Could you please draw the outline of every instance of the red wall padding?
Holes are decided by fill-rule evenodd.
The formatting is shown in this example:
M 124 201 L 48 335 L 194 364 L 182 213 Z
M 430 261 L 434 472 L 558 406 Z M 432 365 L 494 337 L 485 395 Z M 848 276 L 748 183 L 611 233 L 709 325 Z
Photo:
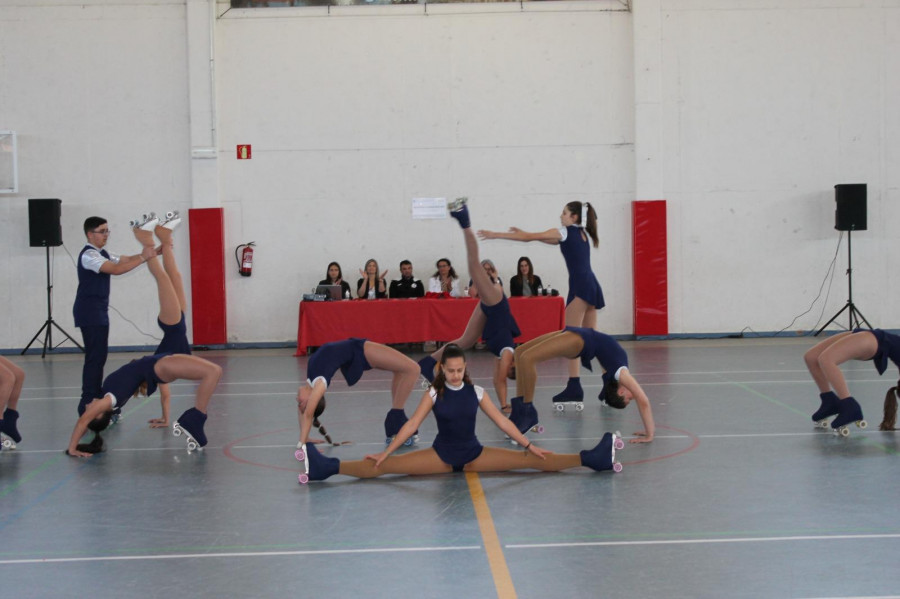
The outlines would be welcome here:
M 654 200 L 652 201 L 636 201 L 632 202 L 633 232 L 634 308 L 634 335 L 639 336 L 656 336 L 668 334 L 667 274 L 667 245 L 666 200 Z
M 224 212 L 222 208 L 189 209 L 191 270 L 193 345 L 226 344 L 227 334 L 225 282 L 224 223 Z

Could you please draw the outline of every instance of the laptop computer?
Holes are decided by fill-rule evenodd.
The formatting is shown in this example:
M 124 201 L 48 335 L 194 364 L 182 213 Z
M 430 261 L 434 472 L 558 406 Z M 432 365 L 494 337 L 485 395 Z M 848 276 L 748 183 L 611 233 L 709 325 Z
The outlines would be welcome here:
M 342 298 L 342 285 L 317 285 L 315 293 L 317 294 L 326 296 L 326 301 L 341 300 Z

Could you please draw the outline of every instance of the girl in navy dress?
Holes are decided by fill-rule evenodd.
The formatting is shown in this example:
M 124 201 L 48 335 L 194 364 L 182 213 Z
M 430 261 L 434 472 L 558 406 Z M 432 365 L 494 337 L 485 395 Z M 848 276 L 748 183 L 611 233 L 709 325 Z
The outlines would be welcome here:
M 160 253 L 162 257 L 163 268 L 171 283 L 178 301 L 179 309 L 177 320 L 174 312 L 165 314 L 161 312 L 158 321 L 158 325 L 163 332 L 163 338 L 153 354 L 171 353 L 176 354 L 191 354 L 191 346 L 187 339 L 185 313 L 187 305 L 182 276 L 176 262 L 172 238 L 174 230 L 182 221 L 175 211 L 170 218 L 154 228 L 154 232 L 160 243 Z M 159 387 L 162 416 L 148 421 L 151 428 L 164 428 L 169 426 L 169 412 L 171 393 L 168 384 L 162 383 Z M 152 239 L 148 239 L 150 243 L 152 248 Z
M 440 366 L 433 385 L 424 395 L 414 414 L 384 451 L 357 461 L 342 461 L 321 455 L 311 443 L 306 445 L 306 473 L 300 475 L 300 481 L 323 480 L 335 474 L 342 474 L 359 478 L 371 478 L 386 474 L 424 475 L 457 472 L 499 472 L 512 470 L 531 469 L 549 472 L 584 466 L 597 470 L 621 470 L 621 466 L 615 463 L 615 450 L 625 446 L 614 434 L 606 433 L 596 448 L 575 454 L 555 454 L 530 443 L 493 404 L 484 389 L 472 384 L 466 371 L 465 354 L 458 346 L 448 345 L 442 355 Z M 475 435 L 476 416 L 480 408 L 502 431 L 521 444 L 525 451 L 482 446 Z M 421 424 L 429 413 L 433 411 L 439 431 L 431 448 L 413 451 L 397 456 L 391 455 Z
M 208 443 L 203 429 L 209 401 L 222 373 L 222 368 L 211 362 L 191 355 L 160 353 L 130 362 L 106 377 L 101 388 L 103 395 L 90 403 L 76 423 L 66 453 L 78 457 L 89 457 L 101 447 L 99 441 L 91 447 L 77 444 L 88 429 L 98 432 L 103 430 L 108 426 L 113 410 L 123 407 L 130 398 L 141 392 L 149 397 L 159 385 L 181 379 L 199 381 L 195 398 L 195 406 L 184 412 L 174 424 L 174 433 L 179 436 L 183 431 L 196 446 L 203 447 Z M 158 319 L 161 326 L 176 323 L 183 320 L 182 303 L 165 269 L 155 256 L 147 261 L 148 268 L 156 281 L 160 307 Z M 153 247 L 153 232 L 136 226 L 134 230 L 135 237 L 146 247 Z M 169 340 L 163 339 L 169 348 L 177 345 L 179 335 L 170 335 Z M 159 232 L 163 240 L 167 234 Z M 174 336 L 176 343 L 169 346 Z M 143 225 L 149 229 L 153 224 Z
M 300 386 L 297 396 L 300 436 L 299 449 L 307 443 L 310 430 L 315 425 L 330 443 L 331 441 L 317 420 L 325 408 L 324 395 L 335 373 L 340 369 L 349 387 L 355 385 L 365 371 L 375 368 L 393 373 L 391 389 L 392 397 L 392 408 L 387 414 L 384 425 L 386 437 L 390 438 L 396 435 L 407 419 L 403 408 L 408 397 L 419 378 L 419 366 L 411 359 L 394 349 L 365 339 L 351 338 L 343 341 L 327 343 L 314 352 L 308 362 L 306 383 Z
M 458 221 L 463 231 L 466 246 L 468 267 L 474 286 L 478 291 L 479 303 L 473 312 L 465 329 L 460 337 L 450 342 L 464 350 L 471 348 L 483 337 L 487 347 L 497 358 L 493 375 L 494 386 L 502 410 L 508 410 L 507 397 L 507 377 L 514 362 L 515 337 L 522 335 L 510 310 L 509 303 L 504 293 L 499 278 L 492 278 L 483 266 L 479 256 L 479 250 L 477 238 L 471 228 L 466 198 L 460 198 L 451 204 L 451 216 Z M 441 348 L 419 361 L 422 373 L 429 381 L 434 381 L 434 368 L 445 350 Z
M 849 388 L 838 365 L 850 360 L 873 361 L 879 376 L 885 372 L 890 360 L 900 369 L 900 337 L 879 329 L 857 329 L 838 334 L 821 341 L 805 353 L 804 358 L 807 367 L 820 391 L 820 408 L 812 416 L 812 420 L 823 428 L 828 427 L 827 418 L 837 416 L 831 423 L 832 430 L 845 436 L 849 434 L 848 423 L 857 422 L 863 428 L 865 423 L 860 405 L 850 394 Z M 880 430 L 895 430 L 898 386 L 888 390 L 884 404 L 884 416 Z
M 567 203 L 560 217 L 561 227 L 539 232 L 527 232 L 513 226 L 507 233 L 481 230 L 477 233 L 483 239 L 506 239 L 525 242 L 538 241 L 553 245 L 559 245 L 568 269 L 568 294 L 566 302 L 566 325 L 592 329 L 596 328 L 596 311 L 605 306 L 602 290 L 591 268 L 590 261 L 590 246 L 598 247 L 599 243 L 597 234 L 596 213 L 590 204 L 576 201 Z M 553 399 L 564 401 L 580 401 L 584 398 L 580 381 L 578 360 L 571 360 L 569 366 L 569 378 L 566 388 Z
M 603 376 L 604 386 L 599 398 L 614 408 L 623 409 L 632 401 L 636 402 L 645 430 L 635 432 L 631 443 L 644 443 L 653 441 L 655 428 L 651 405 L 644 391 L 629 371 L 627 354 L 618 342 L 610 336 L 592 329 L 566 326 L 565 330 L 547 333 L 516 348 L 517 397 L 512 399 L 513 411 L 511 418 L 522 432 L 537 424 L 537 414 L 532 402 L 537 378 L 537 364 L 550 359 L 560 357 L 580 360 L 584 367 L 591 371 L 591 360 L 597 359 L 604 371 Z
M 17 428 L 17 422 L 19 415 L 17 408 L 19 397 L 25 378 L 25 373 L 21 368 L 6 358 L 0 355 L 0 433 L 9 438 L 3 438 L 0 448 L 14 449 L 22 438 Z

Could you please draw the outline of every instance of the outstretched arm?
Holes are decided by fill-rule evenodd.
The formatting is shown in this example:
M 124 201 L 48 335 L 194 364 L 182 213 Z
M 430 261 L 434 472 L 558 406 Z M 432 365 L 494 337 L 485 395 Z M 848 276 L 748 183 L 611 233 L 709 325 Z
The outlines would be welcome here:
M 378 454 L 366 455 L 365 458 L 375 461 L 375 468 L 379 467 L 383 461 L 404 443 L 408 439 L 413 435 L 433 408 L 433 403 L 430 394 L 427 390 L 421 400 L 413 415 L 401 428 L 395 437 L 385 450 Z
M 629 371 L 623 369 L 618 382 L 632 393 L 644 425 L 644 430 L 635 432 L 636 438 L 630 440 L 630 443 L 648 443 L 653 440 L 655 432 L 655 426 L 651 406 L 647 396 L 636 380 Z
M 153 247 L 145 248 L 141 254 L 128 256 L 120 256 L 118 264 L 108 260 L 100 266 L 100 272 L 105 274 L 116 275 L 124 274 L 136 268 L 148 260 L 156 256 L 156 251 Z
M 93 401 L 86 407 L 85 411 L 79 418 L 74 428 L 67 450 L 67 454 L 74 457 L 92 457 L 93 454 L 79 451 L 77 449 L 78 442 L 88 429 L 88 424 L 103 413 L 112 409 L 112 400 L 108 394 L 101 399 L 97 399 Z
M 553 245 L 559 244 L 562 238 L 559 230 L 554 228 L 541 232 L 530 232 L 524 231 L 516 227 L 510 227 L 509 231 L 505 233 L 486 230 L 479 230 L 477 233 L 481 239 L 504 239 L 523 242 L 538 241 Z

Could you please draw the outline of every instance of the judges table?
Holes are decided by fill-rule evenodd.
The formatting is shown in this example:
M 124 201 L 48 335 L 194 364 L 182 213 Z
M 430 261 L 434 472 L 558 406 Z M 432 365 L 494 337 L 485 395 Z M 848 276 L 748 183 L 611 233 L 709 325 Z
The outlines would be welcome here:
M 350 300 L 326 302 L 300 301 L 297 349 L 296 356 L 305 355 L 308 347 L 318 347 L 326 343 L 356 337 L 387 344 L 454 340 L 462 334 L 479 300 L 470 298 L 458 299 L 417 299 Z M 510 308 L 522 334 L 516 341 L 522 343 L 545 333 L 562 329 L 565 325 L 565 305 L 562 297 L 509 297 Z

